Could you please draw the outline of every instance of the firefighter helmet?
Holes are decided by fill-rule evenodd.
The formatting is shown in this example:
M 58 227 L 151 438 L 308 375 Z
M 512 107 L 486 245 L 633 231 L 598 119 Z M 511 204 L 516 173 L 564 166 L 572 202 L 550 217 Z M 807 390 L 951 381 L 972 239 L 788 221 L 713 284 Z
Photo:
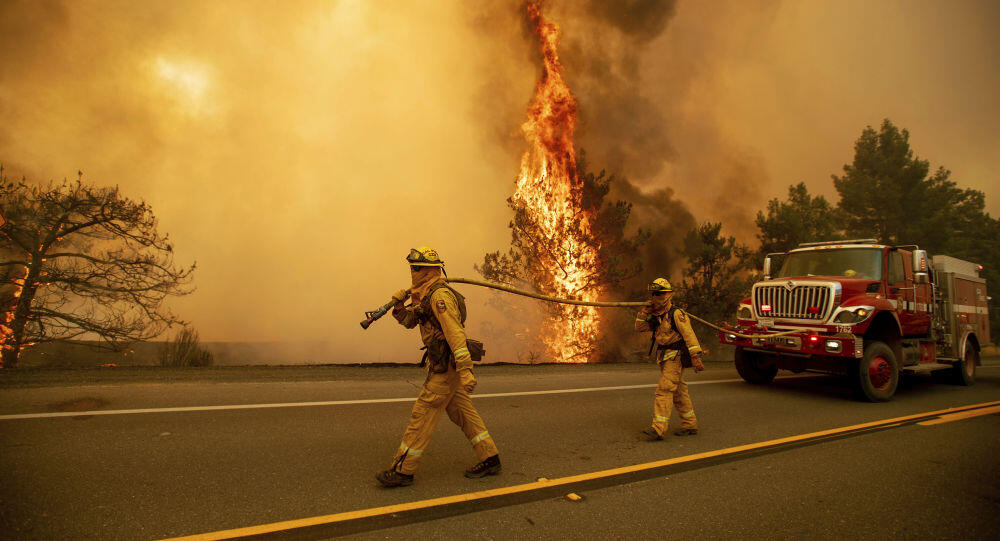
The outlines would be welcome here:
M 411 266 L 428 266 L 443 267 L 444 263 L 440 258 L 436 250 L 426 246 L 422 246 L 417 248 L 411 249 L 409 255 L 405 258 Z
M 673 288 L 669 281 L 665 278 L 658 278 L 651 282 L 648 286 L 648 290 L 654 293 L 661 292 L 673 292 Z

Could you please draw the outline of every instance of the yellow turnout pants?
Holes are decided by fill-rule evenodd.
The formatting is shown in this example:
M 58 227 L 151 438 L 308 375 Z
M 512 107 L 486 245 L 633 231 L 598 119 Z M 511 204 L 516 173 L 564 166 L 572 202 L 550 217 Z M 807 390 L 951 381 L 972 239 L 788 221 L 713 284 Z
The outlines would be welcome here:
M 697 420 L 689 393 L 688 386 L 683 380 L 681 359 L 679 355 L 674 358 L 660 363 L 661 374 L 657 388 L 654 395 L 654 414 L 652 426 L 656 432 L 662 435 L 667 429 L 672 406 L 676 406 L 681 420 L 681 428 L 697 428 Z
M 499 453 L 483 421 L 471 401 L 470 395 L 461 387 L 456 369 L 452 367 L 447 372 L 441 373 L 430 372 L 413 407 L 408 425 L 404 433 L 401 444 L 395 455 L 393 463 L 398 473 L 413 474 L 422 455 L 426 449 L 434 429 L 442 412 L 446 411 L 451 421 L 460 427 L 472 445 L 479 461 Z

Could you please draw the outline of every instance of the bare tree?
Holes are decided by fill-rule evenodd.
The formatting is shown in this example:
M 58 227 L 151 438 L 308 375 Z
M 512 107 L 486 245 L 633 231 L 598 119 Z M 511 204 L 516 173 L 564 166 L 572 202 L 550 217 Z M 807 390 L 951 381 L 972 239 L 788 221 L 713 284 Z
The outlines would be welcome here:
M 8 222 L 0 228 L 0 277 L 3 281 L 0 293 L 0 350 L 3 368 L 14 368 L 23 349 L 37 343 L 78 339 L 97 340 L 97 346 L 116 349 L 131 342 L 147 340 L 159 335 L 173 324 L 183 323 L 166 309 L 163 301 L 169 295 L 186 295 L 194 289 L 189 286 L 195 266 L 178 268 L 174 263 L 172 246 L 167 236 L 157 233 L 157 222 L 149 205 L 122 197 L 117 187 L 97 187 L 78 180 L 39 186 L 9 182 L 0 172 L 0 211 Z

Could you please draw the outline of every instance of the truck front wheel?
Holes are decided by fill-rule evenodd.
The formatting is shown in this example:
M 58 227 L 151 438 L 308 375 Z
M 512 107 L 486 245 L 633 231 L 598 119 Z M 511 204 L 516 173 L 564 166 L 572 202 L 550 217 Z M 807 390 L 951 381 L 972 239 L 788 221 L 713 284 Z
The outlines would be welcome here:
M 853 375 L 853 381 L 856 394 L 862 399 L 873 402 L 881 402 L 890 400 L 895 393 L 899 380 L 899 373 L 898 364 L 893 350 L 884 342 L 872 341 L 865 346 L 863 358 L 858 360 L 857 367 Z
M 765 355 L 759 353 L 746 351 L 741 347 L 737 347 L 735 351 L 735 366 L 739 375 L 747 382 L 753 384 L 769 384 L 775 377 L 778 370 L 776 364 Z

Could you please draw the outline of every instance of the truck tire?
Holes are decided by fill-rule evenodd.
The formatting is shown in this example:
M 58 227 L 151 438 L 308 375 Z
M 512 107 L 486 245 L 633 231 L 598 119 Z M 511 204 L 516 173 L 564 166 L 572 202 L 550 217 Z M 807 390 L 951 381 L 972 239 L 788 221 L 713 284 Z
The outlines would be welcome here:
M 856 393 L 860 399 L 872 402 L 883 402 L 891 399 L 897 388 L 900 375 L 897 359 L 892 349 L 882 341 L 871 341 L 865 346 L 863 358 L 858 360 L 853 376 L 853 385 Z
M 979 360 L 979 353 L 971 343 L 966 343 L 964 358 L 954 363 L 954 367 L 951 371 L 950 378 L 953 383 L 964 386 L 970 386 L 974 384 L 975 378 L 976 365 Z
M 747 382 L 753 384 L 770 384 L 778 372 L 778 368 L 774 362 L 767 359 L 767 356 L 759 353 L 746 351 L 741 347 L 736 347 L 735 352 L 735 366 L 739 375 Z

